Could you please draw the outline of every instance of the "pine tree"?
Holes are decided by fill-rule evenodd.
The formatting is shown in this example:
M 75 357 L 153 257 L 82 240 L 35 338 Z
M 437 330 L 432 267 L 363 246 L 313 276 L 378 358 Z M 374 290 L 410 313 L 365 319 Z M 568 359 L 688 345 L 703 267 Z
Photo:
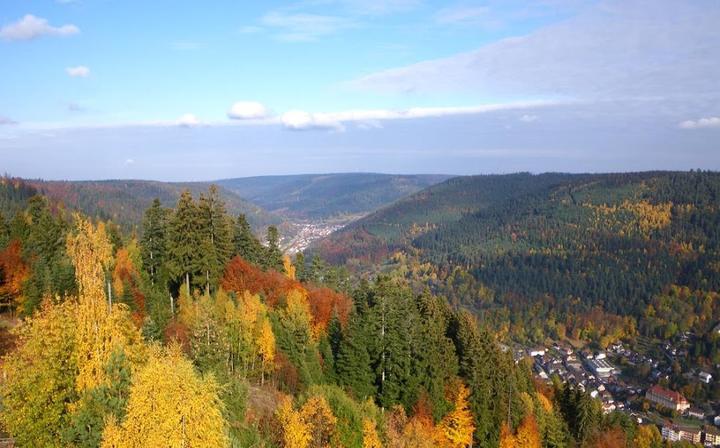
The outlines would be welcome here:
M 143 266 L 150 277 L 152 284 L 155 284 L 166 261 L 166 253 L 167 249 L 166 245 L 167 231 L 167 212 L 161 205 L 159 199 L 155 199 L 150 207 L 146 210 L 143 221 L 143 235 L 140 243 Z
M 263 247 L 253 233 L 251 227 L 244 214 L 239 214 L 235 222 L 233 244 L 234 248 L 234 255 L 238 255 L 250 263 L 259 265 L 262 258 Z
M 179 284 L 183 284 L 189 294 L 191 278 L 199 271 L 199 250 L 203 244 L 200 233 L 197 207 L 193 200 L 190 192 L 186 189 L 181 195 L 169 223 L 167 243 L 167 256 L 169 272 L 174 280 Z

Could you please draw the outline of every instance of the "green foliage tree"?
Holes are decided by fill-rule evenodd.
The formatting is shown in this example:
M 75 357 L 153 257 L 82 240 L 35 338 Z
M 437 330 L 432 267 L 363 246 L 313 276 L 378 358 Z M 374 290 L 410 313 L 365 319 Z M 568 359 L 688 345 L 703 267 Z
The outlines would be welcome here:
M 161 275 L 161 271 L 167 260 L 167 245 L 166 240 L 168 231 L 167 224 L 168 213 L 162 206 L 159 199 L 155 199 L 150 207 L 145 212 L 143 223 L 143 232 L 141 242 L 141 255 L 144 269 L 150 277 L 152 285 L 156 283 Z
M 187 190 L 181 194 L 174 212 L 170 220 L 168 228 L 167 251 L 168 268 L 173 280 L 180 284 L 184 284 L 185 291 L 190 292 L 191 278 L 194 278 L 199 269 L 199 250 L 202 246 L 197 206 L 193 200 L 191 193 Z M 200 277 L 201 283 L 204 278 Z
M 197 209 L 199 230 L 201 241 L 199 264 L 200 271 L 204 274 L 205 289 L 209 290 L 217 284 L 227 262 L 232 254 L 233 248 L 233 240 L 231 223 L 226 211 L 224 202 L 220 199 L 217 186 L 211 185 L 206 195 L 201 195 Z
M 269 226 L 267 230 L 265 254 L 261 264 L 267 269 L 273 269 L 283 273 L 283 255 L 279 245 L 280 239 L 277 227 L 273 226 Z
M 253 264 L 260 264 L 262 257 L 263 247 L 253 233 L 251 227 L 244 214 L 239 214 L 235 222 L 233 241 L 234 255 L 238 255 L 247 261 Z

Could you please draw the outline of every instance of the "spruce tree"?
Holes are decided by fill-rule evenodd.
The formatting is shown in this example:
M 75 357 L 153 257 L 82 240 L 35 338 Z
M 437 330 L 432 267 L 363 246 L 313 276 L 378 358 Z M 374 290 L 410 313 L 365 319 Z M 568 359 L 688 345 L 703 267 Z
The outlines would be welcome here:
M 204 285 L 208 291 L 212 285 L 216 285 L 232 252 L 232 238 L 230 224 L 224 202 L 220 199 L 217 187 L 213 184 L 206 195 L 201 195 L 198 206 L 198 220 L 201 242 L 201 247 L 199 259 L 199 268 L 205 279 L 198 279 L 197 283 Z
M 254 235 L 251 227 L 244 214 L 239 214 L 235 222 L 233 244 L 234 248 L 234 255 L 238 255 L 247 261 L 253 264 L 259 264 L 262 258 L 261 255 L 263 248 L 259 241 Z
M 0 212 L 0 250 L 7 246 L 8 242 L 9 242 L 10 232 L 9 226 L 3 214 Z
M 371 362 L 367 347 L 370 336 L 365 332 L 360 316 L 354 313 L 350 317 L 347 332 L 347 337 L 343 338 L 339 345 L 335 368 L 340 384 L 349 387 L 354 393 L 355 397 L 361 400 L 374 395 L 376 391 L 374 384 L 374 375 L 371 369 L 370 362 Z
M 143 233 L 141 241 L 141 255 L 144 268 L 150 277 L 152 284 L 155 284 L 166 261 L 167 217 L 167 212 L 161 205 L 160 201 L 156 198 L 153 202 L 150 208 L 146 210 L 143 221 Z
M 284 270 L 282 256 L 282 252 L 279 246 L 279 233 L 277 227 L 273 226 L 269 226 L 267 230 L 267 238 L 266 236 L 267 245 L 265 249 L 265 256 L 262 264 L 267 269 L 272 269 L 281 272 Z
M 168 270 L 173 280 L 180 284 L 184 284 L 187 293 L 189 294 L 191 277 L 195 276 L 199 269 L 199 251 L 202 241 L 200 237 L 197 207 L 189 191 L 185 190 L 181 195 L 169 223 L 167 243 Z

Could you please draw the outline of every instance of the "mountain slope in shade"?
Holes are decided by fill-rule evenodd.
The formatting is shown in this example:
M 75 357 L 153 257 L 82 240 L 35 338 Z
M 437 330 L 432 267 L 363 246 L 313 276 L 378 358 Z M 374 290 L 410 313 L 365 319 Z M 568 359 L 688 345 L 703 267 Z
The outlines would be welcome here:
M 36 188 L 38 192 L 70 208 L 79 210 L 86 214 L 104 219 L 110 219 L 122 226 L 128 228 L 140 226 L 144 212 L 155 198 L 159 198 L 165 207 L 173 207 L 183 190 L 189 189 L 195 198 L 207 191 L 211 183 L 194 182 L 190 183 L 169 183 L 153 181 L 135 180 L 75 181 L 46 181 L 32 180 L 27 182 Z M 260 207 L 242 198 L 235 193 L 219 186 L 220 196 L 225 201 L 228 212 L 234 215 L 244 213 L 255 229 L 259 230 L 270 224 L 278 224 L 282 221 L 279 217 L 267 212 Z
M 366 214 L 406 196 L 447 179 L 452 176 L 442 175 L 401 175 L 366 173 L 342 173 L 338 174 L 318 174 L 252 177 L 220 180 L 216 183 L 257 204 L 267 210 L 298 219 L 318 219 L 341 218 L 349 216 Z

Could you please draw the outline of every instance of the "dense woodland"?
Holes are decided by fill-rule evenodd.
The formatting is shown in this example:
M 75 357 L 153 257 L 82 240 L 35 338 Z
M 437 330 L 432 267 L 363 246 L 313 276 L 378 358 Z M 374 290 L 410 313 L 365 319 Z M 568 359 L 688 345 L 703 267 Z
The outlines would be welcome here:
M 270 226 L 263 244 L 257 240 L 244 216 L 230 216 L 214 187 L 195 198 L 186 190 L 171 210 L 156 201 L 145 211 L 141 233 L 124 232 L 111 222 L 72 213 L 16 183 L 3 183 L 4 212 L 0 220 L 0 281 L 2 357 L 0 391 L 0 425 L 20 446 L 137 447 L 223 447 L 227 446 L 306 447 L 656 447 L 663 446 L 656 426 L 638 426 L 622 414 L 602 414 L 599 404 L 587 394 L 559 383 L 550 386 L 533 383 L 528 363 L 517 363 L 497 342 L 498 336 L 484 321 L 426 289 L 418 292 L 403 276 L 378 276 L 369 281 L 356 281 L 317 258 L 291 260 L 278 249 L 278 230 Z
M 555 174 L 464 177 L 450 180 L 396 203 L 350 226 L 321 244 L 317 251 L 330 260 L 356 268 L 357 272 L 397 271 L 421 288 L 429 284 L 435 294 L 445 295 L 454 306 L 470 309 L 497 332 L 524 343 L 540 343 L 549 338 L 588 341 L 603 347 L 622 338 L 640 336 L 669 340 L 689 331 L 705 339 L 695 352 L 694 360 L 708 368 L 720 361 L 717 339 L 710 331 L 720 320 L 717 296 L 720 284 L 720 174 L 709 172 L 649 172 L 643 173 L 583 175 Z

